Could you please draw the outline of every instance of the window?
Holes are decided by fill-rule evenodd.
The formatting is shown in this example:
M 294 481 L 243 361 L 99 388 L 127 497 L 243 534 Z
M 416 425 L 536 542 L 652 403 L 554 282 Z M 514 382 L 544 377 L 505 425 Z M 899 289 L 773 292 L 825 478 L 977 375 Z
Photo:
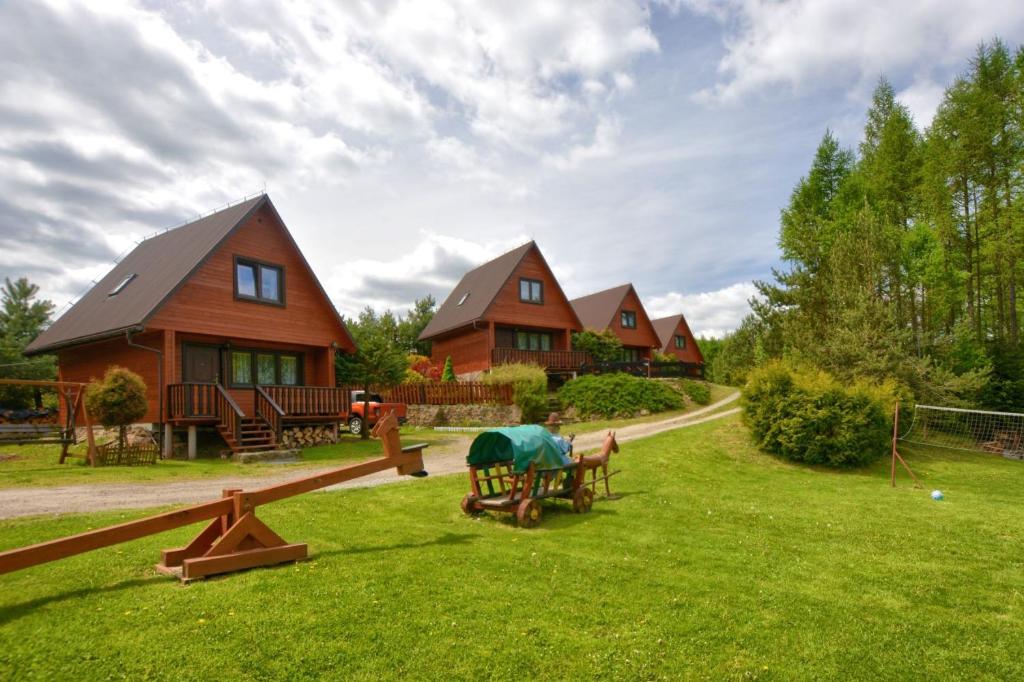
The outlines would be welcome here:
M 284 296 L 283 267 L 236 258 L 235 265 L 235 289 L 237 298 L 275 304 L 284 304 Z
M 230 373 L 232 386 L 273 385 L 302 385 L 302 369 L 301 356 L 297 354 L 276 352 L 263 350 L 232 350 L 229 355 L 231 364 Z
M 132 273 L 123 278 L 108 294 L 108 296 L 115 296 L 121 292 L 136 276 L 136 274 Z
M 252 357 L 250 352 L 233 351 L 231 354 L 231 371 L 232 383 L 236 385 L 252 385 Z
M 519 282 L 520 286 L 520 300 L 523 302 L 543 304 L 543 282 L 531 279 L 521 278 Z
M 468 298 L 470 294 L 470 292 L 466 292 L 466 293 L 462 295 L 457 304 L 457 306 L 460 306 L 464 304 Z
M 622 360 L 625 362 L 640 362 L 640 353 L 639 349 L 633 348 L 623 348 L 622 353 Z
M 686 337 L 683 335 L 675 335 L 674 340 L 676 350 L 677 349 L 686 349 Z
M 547 351 L 551 351 L 552 341 L 552 337 L 550 333 L 528 332 L 519 331 L 516 335 L 516 348 L 520 350 Z
M 628 329 L 636 329 L 637 324 L 636 321 L 636 315 L 635 311 L 622 310 L 621 313 L 621 327 Z

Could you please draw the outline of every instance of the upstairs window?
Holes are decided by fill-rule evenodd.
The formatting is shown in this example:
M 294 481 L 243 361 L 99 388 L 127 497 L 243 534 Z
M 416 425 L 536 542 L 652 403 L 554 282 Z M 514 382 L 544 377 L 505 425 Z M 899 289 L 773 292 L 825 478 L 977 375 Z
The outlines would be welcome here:
M 284 280 L 282 267 L 239 258 L 235 258 L 235 290 L 236 298 L 279 305 L 284 305 Z
M 676 349 L 686 349 L 686 337 L 683 335 L 675 335 L 674 340 Z
M 637 325 L 636 320 L 636 312 L 624 310 L 621 313 L 621 326 L 626 329 L 636 329 Z
M 538 280 L 523 278 L 519 279 L 520 291 L 520 300 L 523 302 L 538 304 L 543 304 L 543 282 Z

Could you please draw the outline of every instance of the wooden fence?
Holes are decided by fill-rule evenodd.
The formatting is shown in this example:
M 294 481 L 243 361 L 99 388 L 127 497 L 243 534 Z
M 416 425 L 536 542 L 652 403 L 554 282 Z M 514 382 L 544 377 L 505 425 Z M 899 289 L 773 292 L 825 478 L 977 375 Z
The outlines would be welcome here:
M 481 382 L 434 382 L 430 383 L 412 383 L 389 387 L 373 387 L 371 391 L 380 395 L 387 402 L 399 402 L 409 404 L 450 405 L 461 404 L 502 404 L 509 405 L 513 403 L 513 388 L 511 384 L 492 385 Z M 361 387 L 349 387 L 350 390 L 362 390 Z

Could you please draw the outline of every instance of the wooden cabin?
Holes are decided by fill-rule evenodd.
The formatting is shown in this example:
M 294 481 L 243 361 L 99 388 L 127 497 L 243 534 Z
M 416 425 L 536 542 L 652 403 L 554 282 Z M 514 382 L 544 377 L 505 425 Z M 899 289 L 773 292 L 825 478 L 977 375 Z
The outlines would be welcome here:
M 585 328 L 600 332 L 610 328 L 621 341 L 623 346 L 622 362 L 638 362 L 652 360 L 652 351 L 662 346 L 660 340 L 632 284 L 629 283 L 572 300 L 571 304 Z
M 455 371 L 459 376 L 473 375 L 500 364 L 520 362 L 542 365 L 551 374 L 572 373 L 589 360 L 587 353 L 572 350 L 572 333 L 582 330 L 582 325 L 537 245 L 531 241 L 466 273 L 446 299 L 419 338 L 432 343 L 432 361 L 439 364 L 451 357 Z
M 173 428 L 188 428 L 190 455 L 194 455 L 196 426 L 215 426 L 233 451 L 275 448 L 284 424 L 302 422 L 338 423 L 348 415 L 348 396 L 335 386 L 334 354 L 356 350 L 352 337 L 268 196 L 263 194 L 141 242 L 82 298 L 28 346 L 26 355 L 55 354 L 61 380 L 86 381 L 101 377 L 110 365 L 120 365 L 140 374 L 147 384 L 149 407 L 143 421 L 164 426 L 164 454 L 170 454 Z
M 662 318 L 651 320 L 660 340 L 662 353 L 675 356 L 679 361 L 703 366 L 705 361 L 698 344 L 683 315 L 679 314 Z

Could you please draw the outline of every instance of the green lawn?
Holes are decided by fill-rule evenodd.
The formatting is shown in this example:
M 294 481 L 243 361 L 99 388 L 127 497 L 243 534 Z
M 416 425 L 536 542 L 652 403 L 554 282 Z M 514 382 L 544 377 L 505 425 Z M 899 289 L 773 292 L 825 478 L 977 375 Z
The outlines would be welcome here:
M 310 542 L 313 560 L 181 586 L 151 570 L 161 548 L 182 544 L 193 531 L 185 529 L 0 577 L 0 678 L 237 679 L 241 678 L 626 679 L 730 678 L 787 679 L 1011 679 L 1024 677 L 1024 547 L 1019 536 L 1024 523 L 1024 464 L 989 455 L 907 449 L 906 456 L 928 488 L 889 487 L 887 461 L 865 471 L 836 473 L 788 465 L 753 451 L 737 416 L 714 422 L 625 444 L 613 461 L 624 472 L 612 480 L 622 499 L 598 502 L 589 516 L 551 509 L 536 530 L 518 530 L 507 517 L 466 518 L 457 509 L 467 481 L 461 476 L 416 480 L 385 487 L 312 494 L 260 508 L 262 517 L 288 540 Z M 0 522 L 0 544 L 9 547 L 136 517 L 138 513 L 109 514 Z M 947 500 L 936 504 L 927 495 L 931 487 L 944 489 Z
M 685 415 L 707 407 L 690 402 L 684 409 L 655 413 L 650 415 L 625 419 L 603 419 L 565 424 L 562 428 L 562 433 L 585 433 L 610 429 L 616 429 L 626 426 L 662 420 Z M 708 383 L 711 394 L 710 405 L 738 392 L 737 388 Z M 734 403 L 709 412 L 708 414 L 737 407 L 739 403 Z
M 60 446 L 44 445 L 0 446 L 0 488 L 35 486 L 50 486 L 116 482 L 152 482 L 265 474 L 271 471 L 280 471 L 282 465 L 268 464 L 243 464 L 223 459 L 214 451 L 201 452 L 196 461 L 174 460 L 159 461 L 149 466 L 119 467 L 91 467 L 81 458 L 70 458 L 63 464 L 58 464 Z M 321 467 L 378 456 L 382 453 L 379 440 L 365 440 L 343 433 L 339 443 L 304 449 L 301 463 L 286 465 L 290 467 Z M 402 443 L 428 442 L 437 447 L 456 439 L 458 435 L 437 433 L 432 430 L 402 427 Z M 76 446 L 76 450 L 84 452 L 84 446 Z M 424 452 L 428 456 L 433 453 L 429 448 Z

